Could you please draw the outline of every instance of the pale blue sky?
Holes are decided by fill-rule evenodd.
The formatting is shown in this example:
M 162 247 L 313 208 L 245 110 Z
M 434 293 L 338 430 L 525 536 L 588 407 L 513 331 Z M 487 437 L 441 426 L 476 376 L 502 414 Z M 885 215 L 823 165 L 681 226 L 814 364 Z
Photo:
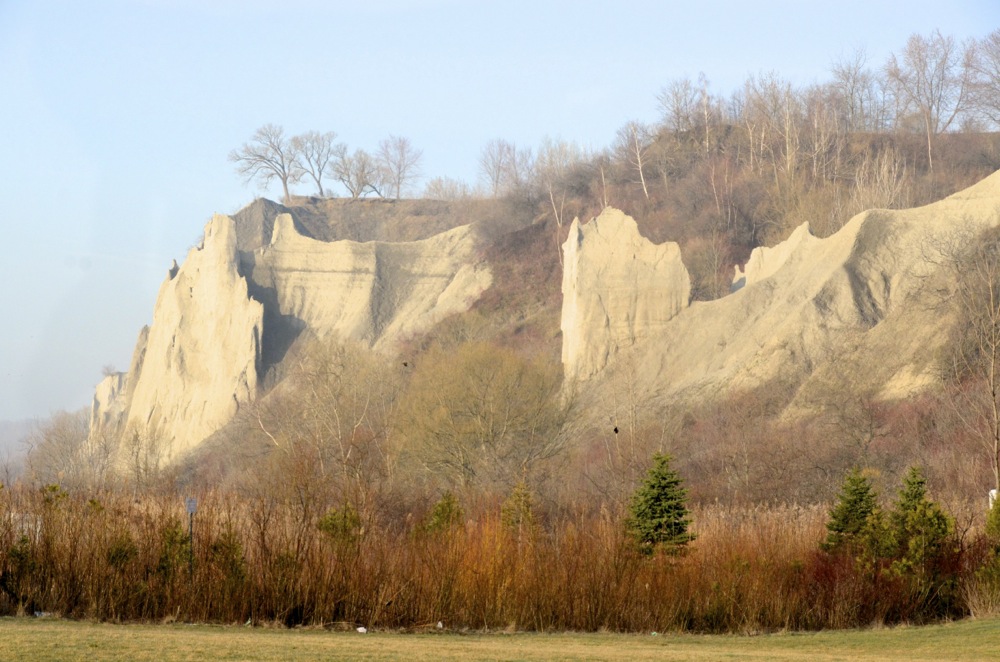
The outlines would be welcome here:
M 799 85 L 826 81 L 831 62 L 863 45 L 877 67 L 913 33 L 928 34 L 935 28 L 959 38 L 982 37 L 1000 25 L 998 0 L 790 2 L 518 1 L 401 0 L 354 2 L 307 0 L 96 0 L 63 2 L 0 0 L 0 181 L 3 188 L 0 275 L 0 419 L 45 416 L 58 409 L 85 406 L 105 364 L 126 368 L 139 327 L 150 322 L 155 295 L 172 258 L 183 259 L 212 212 L 234 212 L 258 192 L 241 184 L 226 156 L 265 122 L 283 125 L 288 133 L 334 130 L 348 146 L 372 149 L 390 133 L 406 136 L 424 152 L 424 172 L 475 182 L 480 146 L 498 136 L 531 147 L 546 136 L 566 138 L 597 149 L 610 143 L 616 130 L 629 119 L 655 120 L 657 91 L 671 79 L 705 73 L 714 92 L 728 94 L 750 74 L 772 70 Z

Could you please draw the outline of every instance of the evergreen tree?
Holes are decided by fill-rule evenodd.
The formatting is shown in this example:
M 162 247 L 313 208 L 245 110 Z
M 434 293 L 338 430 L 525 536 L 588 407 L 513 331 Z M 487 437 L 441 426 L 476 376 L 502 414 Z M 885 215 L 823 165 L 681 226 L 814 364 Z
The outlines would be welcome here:
M 892 567 L 901 573 L 915 571 L 922 574 L 927 565 L 944 553 L 954 530 L 953 521 L 939 506 L 927 497 L 925 476 L 919 467 L 912 467 L 905 478 L 898 500 L 890 517 L 890 525 L 897 558 Z
M 989 510 L 985 526 L 985 534 L 995 545 L 1000 544 L 1000 498 L 997 498 Z
M 317 528 L 338 543 L 353 543 L 357 541 L 360 535 L 362 527 L 361 517 L 355 508 L 349 503 L 345 503 L 342 509 L 332 508 L 317 521 Z
M 670 553 L 674 553 L 696 537 L 687 530 L 692 521 L 686 504 L 687 492 L 682 486 L 682 479 L 670 466 L 670 455 L 655 453 L 653 457 L 653 465 L 649 470 L 643 483 L 632 496 L 629 517 L 626 524 L 630 534 L 636 539 L 644 553 L 651 554 L 659 546 Z
M 526 483 L 522 480 L 516 485 L 511 493 L 501 506 L 501 522 L 507 528 L 519 534 L 532 532 L 535 526 L 534 508 L 531 492 Z
M 877 511 L 877 496 L 868 477 L 864 476 L 860 470 L 855 468 L 846 477 L 836 504 L 830 513 L 830 519 L 826 526 L 829 532 L 827 538 L 820 546 L 826 551 L 832 552 L 845 548 L 855 548 L 862 542 L 869 520 Z
M 458 500 L 451 491 L 445 491 L 428 516 L 423 529 L 429 533 L 447 532 L 455 528 L 461 527 L 464 513 Z

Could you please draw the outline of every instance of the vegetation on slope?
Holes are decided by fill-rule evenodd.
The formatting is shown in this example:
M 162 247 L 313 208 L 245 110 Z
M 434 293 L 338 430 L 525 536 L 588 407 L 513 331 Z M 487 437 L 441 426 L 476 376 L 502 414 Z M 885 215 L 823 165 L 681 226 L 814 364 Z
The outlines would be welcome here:
M 945 618 L 997 609 L 997 540 L 984 530 L 986 486 L 996 482 L 998 453 L 992 311 L 975 304 L 959 328 L 958 357 L 940 357 L 945 387 L 904 401 L 886 402 L 848 387 L 831 395 L 830 406 L 793 421 L 776 416 L 795 393 L 779 382 L 720 401 L 653 417 L 625 382 L 615 392 L 625 416 L 583 432 L 564 425 L 578 405 L 557 389 L 559 247 L 569 220 L 614 204 L 636 217 L 646 237 L 680 241 L 698 299 L 726 294 L 732 269 L 755 247 L 781 238 L 804 220 L 820 235 L 831 234 L 861 208 L 917 206 L 963 187 L 1000 167 L 1000 136 L 987 132 L 986 105 L 953 107 L 955 122 L 929 127 L 917 100 L 907 98 L 905 68 L 871 71 L 860 58 L 838 64 L 829 83 L 798 90 L 774 75 L 755 76 L 728 98 L 682 79 L 663 88 L 663 121 L 649 128 L 630 122 L 610 149 L 591 154 L 559 141 L 546 141 L 535 153 L 498 140 L 483 148 L 482 163 L 490 199 L 465 199 L 463 187 L 438 181 L 429 191 L 451 202 L 366 200 L 360 188 L 352 201 L 285 199 L 300 228 L 318 238 L 412 238 L 475 217 L 496 280 L 471 312 L 454 316 L 389 360 L 335 341 L 298 343 L 288 354 L 277 385 L 181 467 L 163 466 L 154 431 L 126 431 L 120 439 L 87 438 L 81 419 L 55 418 L 40 431 L 21 480 L 0 490 L 0 612 L 37 611 L 111 619 L 184 618 L 222 622 L 347 623 L 389 627 L 447 622 L 449 627 L 483 628 L 738 631 L 836 627 Z M 655 453 L 670 453 L 694 515 L 686 554 L 644 554 L 629 533 L 627 511 Z M 907 488 L 895 506 L 881 500 L 843 532 L 861 538 L 862 554 L 827 538 L 827 507 L 850 469 L 858 467 L 874 492 L 891 495 L 904 479 Z M 200 496 L 193 547 L 186 536 L 180 493 Z M 251 240 L 267 241 L 267 209 L 246 209 Z M 993 290 L 998 270 L 968 287 L 966 302 Z M 966 266 L 993 253 L 956 257 L 957 272 L 975 276 Z

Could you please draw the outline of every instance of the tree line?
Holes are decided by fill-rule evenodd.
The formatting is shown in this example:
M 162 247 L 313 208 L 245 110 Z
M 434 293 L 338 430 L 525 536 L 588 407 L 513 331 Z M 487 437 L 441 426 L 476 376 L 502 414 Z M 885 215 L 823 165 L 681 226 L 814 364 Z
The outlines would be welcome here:
M 1000 29 L 983 38 L 962 42 L 938 32 L 913 36 L 883 63 L 873 62 L 862 48 L 833 62 L 828 81 L 798 87 L 775 72 L 752 74 L 731 94 L 716 93 L 705 76 L 670 80 L 657 95 L 659 118 L 653 122 L 630 121 L 619 128 L 610 147 L 595 151 L 584 150 L 571 141 L 545 139 L 535 151 L 498 138 L 484 145 L 479 158 L 481 194 L 525 200 L 552 222 L 557 234 L 568 218 L 590 216 L 609 204 L 635 215 L 644 234 L 655 240 L 680 241 L 697 299 L 713 298 L 728 292 L 733 265 L 745 259 L 753 248 L 780 240 L 805 221 L 821 237 L 833 233 L 855 214 L 867 209 L 918 206 L 945 196 L 1000 168 L 995 130 L 1000 126 Z M 431 180 L 427 195 L 469 193 L 469 189 L 448 180 Z
M 337 133 L 310 131 L 286 139 L 282 126 L 266 124 L 258 129 L 247 143 L 230 153 L 229 159 L 236 163 L 237 171 L 247 182 L 256 181 L 264 187 L 276 180 L 281 184 L 285 202 L 291 199 L 289 185 L 308 179 L 314 184 L 319 198 L 328 195 L 328 190 L 324 188 L 324 181 L 331 178 L 343 185 L 354 200 L 370 194 L 399 199 L 419 176 L 422 151 L 414 148 L 408 138 L 392 135 L 380 142 L 374 155 L 360 148 L 350 152 L 346 144 L 336 142 Z
M 608 147 L 591 151 L 570 140 L 546 138 L 533 147 L 496 137 L 480 147 L 476 182 L 435 175 L 423 182 L 422 196 L 435 199 L 494 198 L 517 203 L 551 226 L 556 252 L 567 220 L 595 215 L 606 205 L 617 206 L 637 218 L 644 234 L 657 241 L 679 241 L 697 299 L 712 299 L 728 292 L 733 264 L 744 261 L 753 248 L 781 240 L 795 227 L 808 221 L 813 234 L 826 237 L 863 209 L 917 206 L 943 197 L 1000 168 L 1000 148 L 995 131 L 1000 124 L 1000 29 L 983 38 L 963 41 L 936 31 L 926 35 L 915 34 L 883 62 L 873 62 L 863 48 L 835 60 L 825 81 L 798 87 L 774 71 L 750 75 L 736 91 L 716 92 L 705 75 L 670 80 L 657 94 L 658 118 L 652 122 L 630 121 L 619 128 Z M 331 133 L 311 132 L 286 140 L 280 127 L 265 125 L 246 145 L 230 154 L 242 176 L 266 184 L 278 180 L 287 199 L 289 185 L 309 179 L 318 195 L 330 193 L 323 182 L 338 181 L 352 198 L 371 196 L 395 198 L 418 190 L 422 152 L 404 138 L 390 135 L 374 152 L 350 151 Z

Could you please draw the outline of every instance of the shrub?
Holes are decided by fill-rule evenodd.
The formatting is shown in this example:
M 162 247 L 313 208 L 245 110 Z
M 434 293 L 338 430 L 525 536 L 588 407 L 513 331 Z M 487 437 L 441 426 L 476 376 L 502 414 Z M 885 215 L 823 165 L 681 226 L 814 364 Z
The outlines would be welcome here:
M 357 511 L 350 503 L 346 503 L 341 509 L 332 508 L 321 518 L 317 524 L 318 529 L 329 536 L 333 541 L 348 543 L 356 541 L 361 531 L 361 518 Z
M 534 527 L 535 522 L 531 492 L 522 480 L 515 487 L 501 507 L 501 521 L 504 526 L 514 532 L 531 531 Z
M 1000 498 L 997 498 L 990 509 L 986 520 L 985 531 L 986 536 L 995 544 L 1000 545 Z
M 165 580 L 169 581 L 177 575 L 182 568 L 191 562 L 191 543 L 188 531 L 185 531 L 178 518 L 171 518 L 162 529 L 160 539 L 160 550 L 157 568 L 159 573 Z
M 138 554 L 138 548 L 135 542 L 130 535 L 126 533 L 122 533 L 117 536 L 111 541 L 106 554 L 107 565 L 115 570 L 122 571 Z

